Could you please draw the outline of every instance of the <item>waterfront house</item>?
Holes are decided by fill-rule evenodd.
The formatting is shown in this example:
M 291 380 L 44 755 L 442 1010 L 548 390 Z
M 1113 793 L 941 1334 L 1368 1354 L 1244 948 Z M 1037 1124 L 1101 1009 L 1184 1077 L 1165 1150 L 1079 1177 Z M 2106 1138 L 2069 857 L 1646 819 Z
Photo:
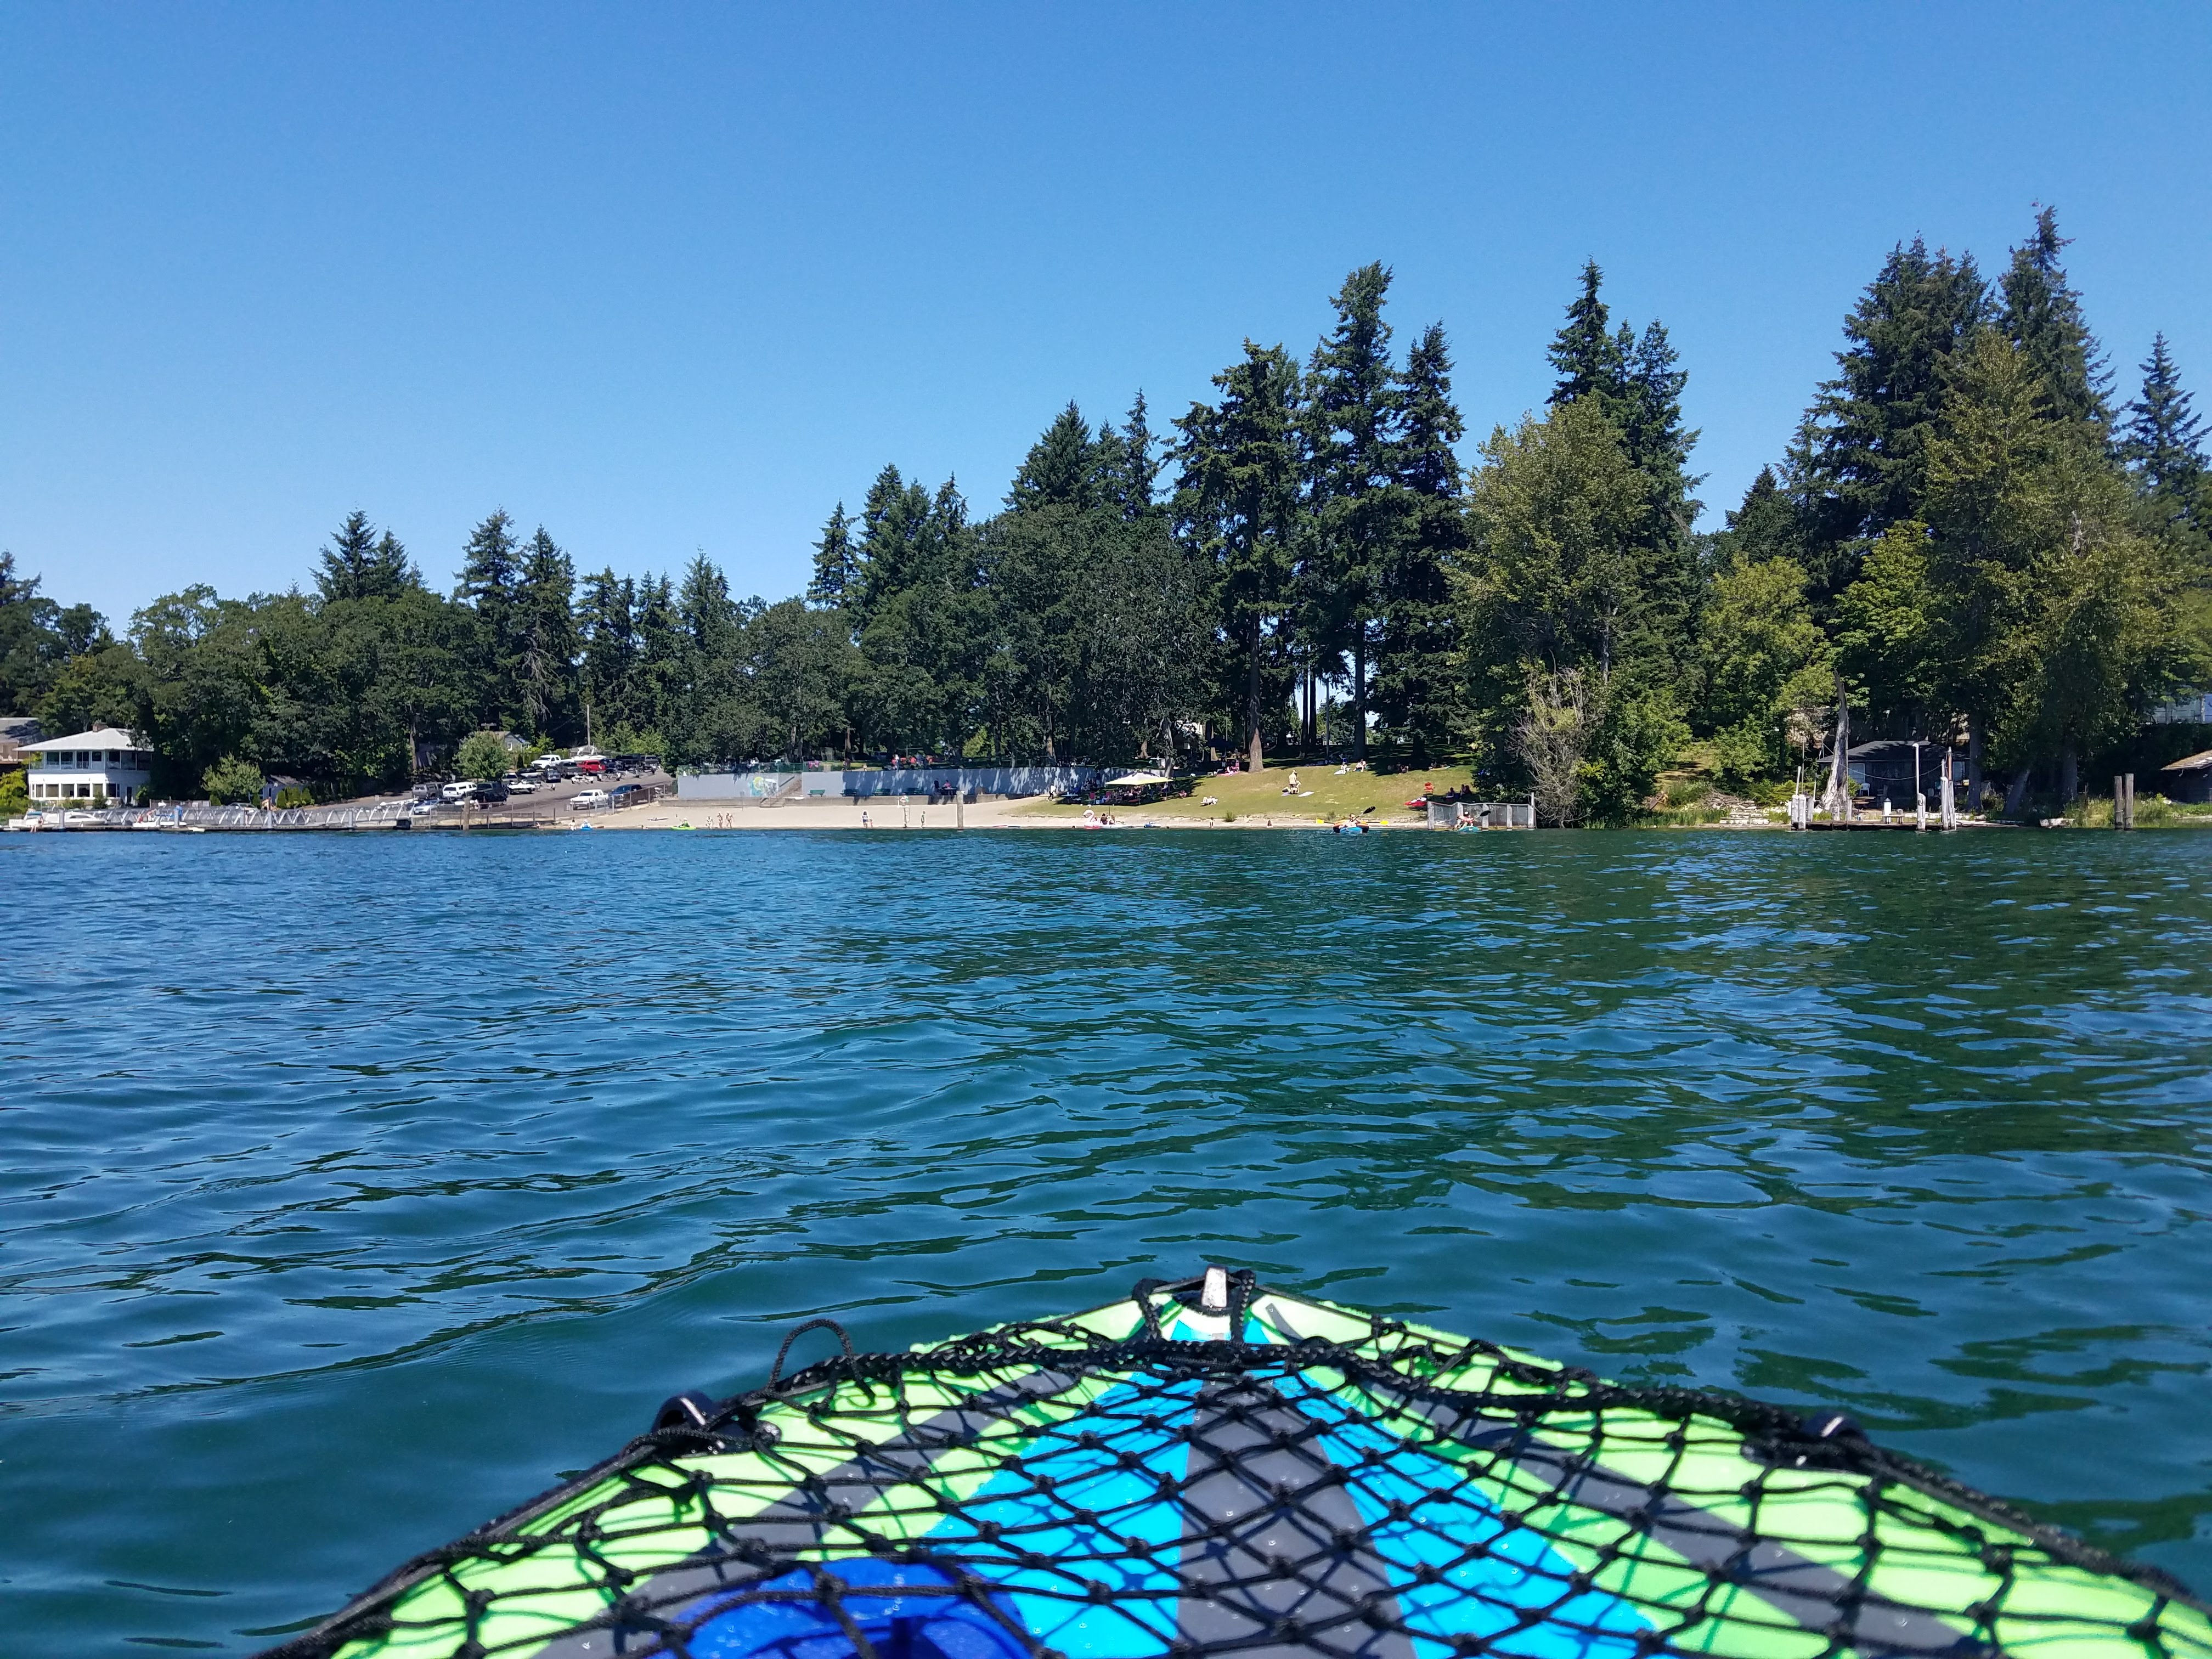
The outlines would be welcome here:
M 69 803 L 104 805 L 132 803 L 150 785 L 152 754 L 148 745 L 133 732 L 104 726 L 85 732 L 22 745 L 22 754 L 29 764 L 27 782 L 33 807 L 41 809 Z
M 2197 804 L 2212 803 L 2212 750 L 2205 750 L 2171 763 L 2160 770 L 2160 792 L 2173 801 Z

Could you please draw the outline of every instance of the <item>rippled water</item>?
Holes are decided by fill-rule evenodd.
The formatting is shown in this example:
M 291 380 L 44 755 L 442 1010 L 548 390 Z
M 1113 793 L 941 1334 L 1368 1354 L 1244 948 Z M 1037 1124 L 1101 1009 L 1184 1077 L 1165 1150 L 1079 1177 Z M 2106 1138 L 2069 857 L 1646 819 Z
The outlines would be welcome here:
M 638 1431 L 666 1393 L 756 1381 L 791 1322 L 829 1312 L 878 1347 L 1109 1299 L 1138 1277 L 1224 1260 L 1279 1284 L 1522 1344 L 1621 1376 L 1691 1381 L 1852 1409 L 1892 1443 L 2204 1584 L 2212 1581 L 2212 1414 L 2205 1410 L 2212 1106 L 2212 835 L 1320 836 L 1218 833 L 329 837 L 14 836 L 0 843 L 15 946 L 0 1018 L 0 1624 L 9 1651 L 127 1652 L 137 1643 L 246 1651 Z

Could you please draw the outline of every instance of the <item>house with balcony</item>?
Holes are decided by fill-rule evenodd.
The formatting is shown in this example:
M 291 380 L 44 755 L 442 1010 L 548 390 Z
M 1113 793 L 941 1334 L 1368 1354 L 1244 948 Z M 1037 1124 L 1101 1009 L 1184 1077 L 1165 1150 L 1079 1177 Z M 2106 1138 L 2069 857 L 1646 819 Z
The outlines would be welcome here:
M 21 745 L 21 756 L 27 763 L 26 781 L 33 808 L 37 810 L 131 804 L 150 785 L 153 756 L 149 746 L 133 732 L 110 727 L 100 728 Z

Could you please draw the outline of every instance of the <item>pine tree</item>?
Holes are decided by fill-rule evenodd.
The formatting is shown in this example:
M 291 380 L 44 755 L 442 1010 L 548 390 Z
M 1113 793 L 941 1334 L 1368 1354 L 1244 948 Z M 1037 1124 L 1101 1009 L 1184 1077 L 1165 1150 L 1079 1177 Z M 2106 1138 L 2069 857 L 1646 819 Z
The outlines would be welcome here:
M 878 607 L 890 596 L 909 586 L 925 561 L 930 537 L 931 496 L 922 484 L 904 481 L 896 465 L 885 465 L 870 487 L 860 518 L 858 580 L 847 602 L 855 613 L 856 628 L 863 631 Z
M 632 681 L 638 653 L 635 618 L 636 584 L 631 578 L 617 578 L 611 567 L 586 578 L 578 617 L 582 657 L 580 681 L 588 725 L 595 731 L 626 726 L 635 731 L 648 728 L 652 721 L 639 718 L 643 711 L 634 705 L 635 691 Z
M 482 718 L 501 720 L 514 719 L 520 702 L 515 681 L 521 653 L 518 612 L 520 571 L 512 521 L 503 510 L 496 510 L 474 529 L 465 547 L 455 597 L 472 609 L 477 624 L 471 662 Z
M 1076 404 L 1071 400 L 1030 449 L 1015 475 L 1007 498 L 1008 507 L 1018 510 L 1055 504 L 1083 510 L 1095 503 L 1097 484 L 1093 434 Z
M 1637 611 L 1638 636 L 1621 642 L 1623 660 L 1678 672 L 1688 662 L 1698 574 L 1691 527 L 1700 505 L 1691 497 L 1698 480 L 1686 471 L 1687 458 L 1699 434 L 1682 425 L 1680 398 L 1687 381 L 1662 324 L 1654 320 L 1639 337 L 1625 320 L 1608 335 L 1609 314 L 1599 295 L 1602 274 L 1594 259 L 1583 269 L 1583 287 L 1548 354 L 1560 377 L 1549 399 L 1553 409 L 1578 403 L 1601 412 L 1619 432 L 1624 454 L 1646 482 L 1647 507 L 1634 536 L 1634 560 L 1646 597 Z
M 2121 452 L 2133 472 L 2140 492 L 2159 506 L 2167 519 L 2195 521 L 2207 468 L 2201 419 L 2192 411 L 2192 394 L 2183 388 L 2163 331 L 2154 336 L 2151 356 L 2141 366 L 2143 377 L 2141 395 L 2126 407 L 2127 418 L 2121 432 Z
M 563 733 L 577 709 L 576 664 L 578 644 L 573 602 L 574 582 L 572 562 L 540 526 L 525 551 L 517 603 L 517 621 L 520 654 L 519 680 L 525 733 L 542 738 Z
M 1381 623 L 1374 695 L 1381 725 L 1406 741 L 1415 765 L 1430 763 L 1449 750 L 1458 686 L 1449 569 L 1464 556 L 1468 538 L 1461 492 L 1462 470 L 1453 447 L 1463 434 L 1463 422 L 1451 394 L 1451 363 L 1442 324 L 1434 324 L 1409 350 L 1400 385 L 1401 430 L 1392 455 L 1392 472 L 1403 507 L 1381 583 Z
M 332 537 L 331 546 L 320 554 L 321 566 L 315 579 L 324 600 L 393 598 L 420 581 L 402 546 L 388 530 L 379 538 L 365 513 L 358 509 L 349 514 Z
M 1249 761 L 1255 770 L 1263 766 L 1269 628 L 1284 610 L 1298 529 L 1301 460 L 1298 425 L 1303 386 L 1297 363 L 1279 345 L 1263 349 L 1247 339 L 1241 360 L 1212 378 L 1222 396 L 1218 404 L 1195 404 L 1177 424 L 1179 475 L 1173 509 L 1178 527 L 1211 570 L 1221 625 L 1242 663 L 1242 716 Z
M 2084 319 L 2078 294 L 2070 286 L 2058 257 L 2069 242 L 2057 234 L 2054 209 L 2039 208 L 2032 236 L 2014 251 L 2001 283 L 2003 302 L 2001 321 L 2008 337 L 2021 348 L 2044 388 L 2053 417 L 2090 423 L 2101 432 L 2111 428 L 2112 417 L 2107 395 L 2112 376 Z
M 1723 568 L 1731 568 L 1779 557 L 1798 558 L 1802 550 L 1802 528 L 1796 507 L 1784 491 L 1772 467 L 1763 467 L 1747 489 L 1740 507 L 1729 513 L 1717 550 Z
M 1120 434 L 1118 466 L 1109 485 L 1111 495 L 1125 517 L 1132 520 L 1150 518 L 1158 514 L 1157 482 L 1160 466 L 1156 438 L 1150 427 L 1146 398 L 1140 389 L 1136 394 Z
M 1609 410 L 1622 395 L 1626 370 L 1621 337 L 1610 331 L 1609 310 L 1599 296 L 1603 274 L 1594 258 L 1587 261 L 1582 275 L 1582 292 L 1567 309 L 1567 319 L 1547 352 L 1559 379 L 1547 402 L 1553 407 L 1577 399 L 1594 398 Z
M 636 612 L 636 656 L 626 698 L 632 724 L 678 740 L 675 758 L 684 762 L 697 758 L 681 743 L 684 651 L 684 634 L 671 579 L 665 574 L 647 578 L 640 584 Z
M 859 583 L 860 556 L 852 532 L 856 521 L 848 516 L 842 500 L 836 505 L 814 548 L 813 575 L 805 595 L 810 603 L 826 608 L 842 607 L 856 592 Z
M 1812 541 L 1806 563 L 1813 580 L 1816 613 L 1826 614 L 1854 574 L 1865 547 L 1893 524 L 1923 517 L 1927 447 L 1941 409 L 1951 357 L 1991 319 L 1988 290 L 1971 258 L 1932 253 L 1918 238 L 1894 248 L 1845 321 L 1846 348 L 1838 354 L 1838 374 L 1823 385 L 1809 418 L 1816 422 L 1818 447 L 1811 463 Z
M 1687 472 L 1689 453 L 1700 435 L 1682 424 L 1680 398 L 1687 381 L 1662 324 L 1655 319 L 1624 360 L 1626 368 L 1619 422 L 1628 460 L 1647 481 L 1648 516 L 1639 538 L 1641 576 L 1646 589 L 1644 626 L 1650 635 L 1643 650 L 1656 661 L 1665 661 L 1679 671 L 1687 665 L 1692 648 L 1691 635 L 1699 579 L 1692 527 L 1702 505 L 1691 495 L 1699 480 Z
M 1378 262 L 1352 271 L 1332 302 L 1337 325 L 1314 349 L 1306 376 L 1307 506 L 1313 535 L 1305 584 L 1313 611 L 1306 629 L 1324 653 L 1350 657 L 1354 754 L 1365 757 L 1370 659 L 1375 649 L 1382 567 L 1395 543 L 1403 506 L 1392 474 L 1401 417 L 1398 380 L 1391 362 L 1391 330 L 1382 315 L 1392 273 Z

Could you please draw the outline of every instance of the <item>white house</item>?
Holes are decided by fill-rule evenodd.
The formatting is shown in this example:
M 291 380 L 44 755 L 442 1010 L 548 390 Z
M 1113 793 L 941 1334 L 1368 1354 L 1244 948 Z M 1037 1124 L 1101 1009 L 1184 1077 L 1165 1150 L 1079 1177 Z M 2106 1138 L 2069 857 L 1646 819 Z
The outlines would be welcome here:
M 27 764 L 27 782 L 34 810 L 64 802 L 130 804 L 150 784 L 152 753 L 135 733 L 108 726 L 21 746 Z

